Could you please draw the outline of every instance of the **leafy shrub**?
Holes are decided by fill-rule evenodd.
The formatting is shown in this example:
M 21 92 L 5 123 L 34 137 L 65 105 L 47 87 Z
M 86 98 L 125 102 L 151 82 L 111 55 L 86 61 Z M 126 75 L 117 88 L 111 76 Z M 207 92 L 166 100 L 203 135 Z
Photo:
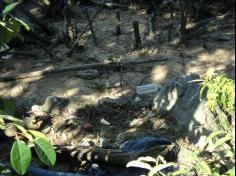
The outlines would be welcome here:
M 207 94 L 206 96 L 207 100 L 207 104 L 209 108 L 213 111 L 214 111 L 215 107 L 219 105 L 224 111 L 230 113 L 230 115 L 234 116 L 235 114 L 235 81 L 227 78 L 227 77 L 223 75 L 219 75 L 215 74 L 213 70 L 209 70 L 207 77 L 204 79 L 202 84 L 201 85 L 201 91 L 200 95 L 202 99 L 202 97 L 203 91 L 207 89 Z
M 7 4 L 2 13 L 2 19 L 0 19 L 0 46 L 10 42 L 13 38 L 19 38 L 23 40 L 23 38 L 21 34 L 21 29 L 23 26 L 26 30 L 30 30 L 30 27 L 22 20 L 20 18 L 14 17 L 11 14 L 11 17 L 8 16 L 11 11 L 15 9 L 22 1 L 12 2 L 14 1 L 8 0 L 4 0 Z
M 17 140 L 14 143 L 12 147 L 10 156 L 11 164 L 12 168 L 20 175 L 24 175 L 30 165 L 32 157 L 31 151 L 27 144 L 23 141 L 18 139 L 19 134 L 24 136 L 30 142 L 34 144 L 34 147 L 37 154 L 39 158 L 42 162 L 43 163 L 48 166 L 52 166 L 55 164 L 56 160 L 56 153 L 54 149 L 44 134 L 34 130 L 28 130 L 23 127 L 23 123 L 22 120 L 14 117 L 15 109 L 15 107 L 7 100 L 0 99 L 0 129 L 5 130 L 3 129 L 7 128 L 5 122 L 9 121 L 13 122 L 13 125 L 21 132 L 16 132 L 15 135 Z
M 199 151 L 193 152 L 191 157 L 193 162 L 190 166 L 182 168 L 176 171 L 169 171 L 166 169 L 174 166 L 178 167 L 178 163 L 168 163 L 160 156 L 156 159 L 150 157 L 140 158 L 136 161 L 133 161 L 127 164 L 127 167 L 134 167 L 141 168 L 149 170 L 148 176 L 174 176 L 178 175 L 185 176 L 191 175 L 208 176 L 235 176 L 235 136 L 231 126 L 227 125 L 230 123 L 221 123 L 223 120 L 223 122 L 228 119 L 217 119 L 220 123 L 219 125 L 223 128 L 219 131 L 215 131 L 211 133 L 208 137 L 205 142 L 205 149 L 210 143 L 213 144 L 211 152 Z M 206 78 L 202 80 L 200 93 L 201 99 L 203 94 L 204 90 L 207 90 L 207 95 L 206 95 L 208 107 L 213 111 L 216 106 L 220 106 L 224 111 L 234 116 L 235 110 L 235 84 L 233 80 L 229 79 L 225 76 L 221 75 L 217 75 L 210 69 Z

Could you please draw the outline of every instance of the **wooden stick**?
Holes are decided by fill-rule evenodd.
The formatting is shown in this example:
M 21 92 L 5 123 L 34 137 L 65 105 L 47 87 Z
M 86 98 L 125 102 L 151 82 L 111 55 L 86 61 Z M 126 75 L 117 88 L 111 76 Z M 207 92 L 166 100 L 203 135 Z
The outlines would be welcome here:
M 68 57 L 71 56 L 78 44 L 80 40 L 87 30 L 89 26 L 89 23 L 88 23 L 80 35 L 78 36 L 70 50 L 67 54 Z M 98 14 L 102 11 L 103 7 L 103 5 L 95 14 L 92 19 L 92 21 L 96 18 Z M 102 2 L 105 3 L 105 0 Z
M 139 29 L 139 22 L 138 21 L 134 21 L 133 24 L 135 39 L 135 49 L 141 49 L 142 45 L 141 47 L 142 43 L 141 45 L 141 39 Z
M 7 76 L 0 76 L 0 82 L 12 81 L 20 79 L 30 78 L 37 77 L 43 77 L 43 76 L 52 74 L 65 72 L 82 70 L 91 69 L 95 69 L 104 68 L 108 69 L 115 68 L 120 68 L 122 64 L 123 67 L 128 66 L 141 64 L 157 62 L 162 62 L 168 60 L 168 58 L 159 58 L 157 59 L 143 60 L 137 61 L 133 61 L 121 63 L 111 63 L 106 64 L 100 63 L 92 64 L 78 65 L 61 68 L 52 67 L 44 70 L 36 71 L 25 73 L 16 74 Z
M 116 35 L 120 35 L 121 33 L 121 20 L 120 11 L 117 11 L 116 14 Z
M 93 23 L 89 16 L 89 14 L 86 8 L 85 10 L 85 14 L 88 20 L 90 29 L 92 35 L 93 41 L 95 46 L 98 46 L 97 41 L 97 40 L 93 26 Z
M 154 29 L 155 23 L 155 13 L 154 12 L 148 15 L 148 32 L 149 36 L 153 36 L 155 28 Z

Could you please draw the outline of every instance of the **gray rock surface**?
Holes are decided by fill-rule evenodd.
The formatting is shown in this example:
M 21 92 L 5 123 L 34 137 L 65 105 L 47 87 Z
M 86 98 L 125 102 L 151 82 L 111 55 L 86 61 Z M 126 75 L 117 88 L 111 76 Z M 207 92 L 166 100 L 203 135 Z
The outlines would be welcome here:
M 199 96 L 199 84 L 196 82 L 191 82 L 201 78 L 197 75 L 192 75 L 187 76 L 180 78 L 174 79 L 166 83 L 160 90 L 155 98 L 154 103 L 154 107 L 159 117 L 167 114 L 175 118 L 179 126 L 186 135 L 187 139 L 192 143 L 201 148 L 204 146 L 205 139 L 209 135 L 212 130 L 220 129 L 216 122 L 217 116 L 223 118 L 227 117 L 218 107 L 216 110 L 217 113 L 212 113 L 207 106 L 205 101 L 200 101 Z

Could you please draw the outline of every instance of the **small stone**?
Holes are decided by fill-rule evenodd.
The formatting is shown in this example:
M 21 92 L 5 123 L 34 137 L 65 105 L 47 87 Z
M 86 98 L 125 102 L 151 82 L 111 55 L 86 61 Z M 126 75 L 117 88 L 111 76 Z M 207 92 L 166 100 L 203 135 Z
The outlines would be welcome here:
M 33 105 L 31 109 L 31 112 L 38 116 L 45 116 L 46 114 L 46 113 L 42 111 L 42 107 L 38 105 Z
M 160 125 L 162 126 L 159 127 L 159 129 L 168 130 L 170 128 L 168 124 L 164 123 Z
M 93 129 L 93 125 L 92 124 L 87 122 L 88 123 L 84 123 L 83 126 L 83 130 L 87 132 L 91 132 Z
M 69 100 L 64 98 L 53 96 L 48 96 L 43 106 L 42 107 L 42 111 L 46 113 L 48 113 L 54 115 L 59 115 L 66 107 L 69 103 Z
M 42 131 L 45 135 L 46 134 L 50 133 L 51 127 L 48 125 L 44 127 Z
M 137 96 L 134 100 L 134 103 L 137 103 L 141 101 L 142 99 L 141 98 Z
M 138 95 L 142 95 L 146 94 L 155 93 L 160 89 L 160 85 L 154 84 L 146 84 L 148 85 L 138 86 L 136 88 L 136 92 Z
M 76 76 L 82 78 L 82 79 L 86 79 L 90 80 L 98 78 L 100 74 L 99 73 L 97 70 L 91 69 L 86 70 L 77 72 Z
M 151 118 L 156 116 L 156 113 L 155 113 L 151 111 L 150 110 L 147 114 L 147 118 Z
M 102 119 L 101 119 L 100 123 L 103 125 L 110 126 L 111 125 L 110 122 L 106 121 L 108 120 Z

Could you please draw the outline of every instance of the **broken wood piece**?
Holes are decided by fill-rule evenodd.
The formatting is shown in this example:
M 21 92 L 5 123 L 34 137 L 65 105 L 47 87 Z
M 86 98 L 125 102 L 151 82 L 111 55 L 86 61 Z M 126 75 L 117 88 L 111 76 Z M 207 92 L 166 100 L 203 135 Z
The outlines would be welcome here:
M 148 32 L 149 36 L 153 36 L 155 29 L 155 13 L 154 12 L 148 15 L 148 21 L 147 19 L 148 23 L 147 22 L 148 25 Z
M 139 29 L 139 22 L 138 21 L 134 21 L 133 24 L 135 39 L 135 44 L 134 49 L 141 49 L 142 45 L 141 47 L 142 43 L 141 45 L 141 39 Z
M 30 12 L 26 9 L 25 9 L 23 5 L 19 4 L 18 6 L 18 10 L 24 14 L 28 17 L 35 23 L 40 27 L 41 27 L 42 30 L 49 35 L 53 35 L 52 31 L 44 24 Z
M 121 33 L 121 20 L 120 11 L 117 11 L 116 14 L 116 35 L 120 35 Z
M 6 76 L 0 76 L 0 82 L 12 81 L 20 79 L 30 78 L 37 77 L 43 77 L 43 76 L 57 73 L 61 73 L 65 72 L 83 70 L 92 69 L 107 68 L 105 69 L 118 68 L 119 68 L 120 71 L 120 68 L 122 64 L 123 68 L 129 66 L 143 64 L 147 63 L 162 62 L 168 60 L 168 58 L 163 58 L 162 57 L 155 59 L 143 60 L 137 61 L 133 61 L 121 63 L 109 63 L 105 64 L 101 63 L 92 64 L 78 65 L 67 67 L 61 68 L 51 67 L 44 70 L 30 72 L 26 73 L 22 73 Z
M 86 8 L 85 11 L 84 11 L 89 23 L 90 30 L 92 35 L 93 41 L 95 46 L 98 46 L 97 41 L 97 40 L 93 26 L 93 23 L 89 16 L 89 14 Z

